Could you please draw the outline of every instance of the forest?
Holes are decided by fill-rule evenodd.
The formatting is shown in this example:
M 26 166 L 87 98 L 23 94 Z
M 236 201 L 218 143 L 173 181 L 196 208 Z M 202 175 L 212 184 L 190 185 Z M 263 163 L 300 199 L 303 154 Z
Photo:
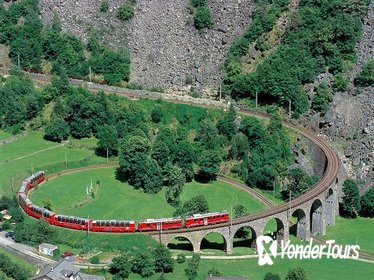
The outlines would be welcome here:
M 356 60 L 355 45 L 362 31 L 362 20 L 367 11 L 370 0 L 351 1 L 347 0 L 301 0 L 297 12 L 291 16 L 289 24 L 279 46 L 252 72 L 247 72 L 242 69 L 242 63 L 249 49 L 249 44 L 255 43 L 256 50 L 271 49 L 264 40 L 264 35 L 272 29 L 276 23 L 278 16 L 287 9 L 288 0 L 281 1 L 257 0 L 252 22 L 243 36 L 237 39 L 230 48 L 225 65 L 226 73 L 224 80 L 224 92 L 236 99 L 255 98 L 256 93 L 261 103 L 275 103 L 287 108 L 290 100 L 295 118 L 308 110 L 310 106 L 308 93 L 305 89 L 305 85 L 314 81 L 320 73 L 329 73 L 334 75 L 334 80 L 339 80 L 339 86 L 347 82 L 343 75 Z M 323 102 L 321 109 L 332 100 L 327 97 Z M 356 80 L 359 84 L 361 79 Z M 317 111 L 321 108 L 317 106 Z

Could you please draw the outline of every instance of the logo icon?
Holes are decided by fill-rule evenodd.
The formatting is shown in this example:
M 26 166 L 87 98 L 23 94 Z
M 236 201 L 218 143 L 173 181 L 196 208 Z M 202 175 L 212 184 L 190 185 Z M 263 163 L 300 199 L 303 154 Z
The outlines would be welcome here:
M 277 240 L 274 240 L 272 237 L 268 236 L 259 236 L 256 240 L 257 249 L 259 256 L 259 258 L 258 262 L 259 266 L 262 266 L 266 264 L 271 265 L 273 264 L 273 260 L 271 258 L 272 255 L 275 259 L 276 258 L 277 250 Z M 269 247 L 269 251 L 265 248 L 265 244 L 271 244 Z

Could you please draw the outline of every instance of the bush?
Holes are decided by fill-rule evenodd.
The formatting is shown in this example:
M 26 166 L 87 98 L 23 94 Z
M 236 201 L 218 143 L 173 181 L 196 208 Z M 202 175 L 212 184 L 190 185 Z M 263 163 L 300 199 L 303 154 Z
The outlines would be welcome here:
M 340 73 L 336 75 L 335 76 L 333 82 L 333 89 L 337 91 L 344 91 L 348 90 L 349 86 L 349 80 L 346 78 Z
M 354 81 L 355 85 L 361 86 L 363 87 L 370 86 L 374 86 L 374 59 L 370 59 L 364 66 L 362 70 L 355 79 Z
M 90 259 L 90 263 L 93 264 L 99 264 L 100 263 L 100 259 L 98 255 L 96 255 L 91 258 Z
M 191 3 L 193 7 L 200 7 L 206 5 L 207 1 L 208 0 L 191 0 Z
M 108 0 L 104 0 L 101 2 L 100 11 L 101 12 L 106 13 L 109 9 L 109 4 Z
M 164 114 L 163 115 L 163 110 L 161 106 L 155 106 L 152 111 L 151 114 L 151 118 L 154 123 L 159 123 L 161 121 Z
M 208 6 L 204 5 L 205 6 L 201 6 L 196 9 L 194 15 L 194 23 L 195 27 L 199 30 L 202 30 L 206 28 L 210 29 L 213 25 L 214 24 L 212 15 L 210 10 Z
M 185 255 L 179 254 L 178 253 L 176 260 L 176 262 L 180 264 L 185 262 L 186 260 Z
M 54 141 L 61 142 L 62 140 L 66 140 L 69 137 L 70 133 L 70 129 L 68 124 L 65 120 L 61 119 L 54 119 L 56 120 L 52 120 L 48 126 L 46 126 L 45 131 L 45 138 L 49 140 Z
M 326 84 L 322 84 L 316 88 L 316 93 L 313 99 L 312 106 L 313 109 L 320 112 L 325 113 L 329 107 L 329 103 L 332 101 L 333 97 L 331 90 Z
M 134 15 L 135 11 L 134 6 L 131 2 L 127 2 L 121 6 L 120 7 L 118 10 L 116 15 L 118 19 L 123 20 L 121 21 L 126 21 L 131 19 Z

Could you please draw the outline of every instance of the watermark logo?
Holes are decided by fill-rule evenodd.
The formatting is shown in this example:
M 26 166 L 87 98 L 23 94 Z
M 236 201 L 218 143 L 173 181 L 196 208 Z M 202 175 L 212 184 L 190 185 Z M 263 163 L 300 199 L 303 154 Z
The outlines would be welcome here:
M 321 259 L 324 254 L 328 260 L 329 258 L 336 259 L 357 259 L 359 256 L 360 245 L 339 245 L 335 243 L 335 240 L 328 240 L 323 244 L 313 244 L 313 241 L 312 237 L 307 245 L 301 244 L 293 244 L 288 240 L 287 242 L 281 241 L 280 243 L 280 247 L 278 247 L 278 241 L 270 236 L 259 236 L 256 240 L 257 249 L 259 257 L 258 263 L 260 267 L 266 264 L 271 265 L 273 264 L 273 260 L 279 257 L 282 259 L 286 258 L 291 259 Z M 278 248 L 280 248 L 280 252 L 278 254 Z

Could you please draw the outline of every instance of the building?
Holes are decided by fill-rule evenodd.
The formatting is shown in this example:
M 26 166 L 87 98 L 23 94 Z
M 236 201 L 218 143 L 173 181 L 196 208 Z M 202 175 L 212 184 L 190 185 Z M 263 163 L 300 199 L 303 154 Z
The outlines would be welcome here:
M 39 253 L 46 255 L 53 256 L 54 256 L 54 251 L 58 249 L 58 246 L 46 243 L 41 243 L 43 244 L 40 244 L 38 249 Z
M 75 267 L 72 263 L 64 259 L 52 266 L 47 266 L 35 277 L 31 279 L 36 280 L 105 280 L 104 276 L 89 275 L 87 274 L 81 273 L 79 268 Z

